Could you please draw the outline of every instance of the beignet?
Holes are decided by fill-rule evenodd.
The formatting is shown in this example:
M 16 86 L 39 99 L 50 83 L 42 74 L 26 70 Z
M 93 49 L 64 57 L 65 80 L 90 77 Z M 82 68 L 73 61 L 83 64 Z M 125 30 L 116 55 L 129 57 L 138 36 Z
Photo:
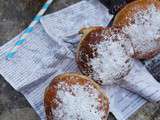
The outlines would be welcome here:
M 83 76 L 83 75 L 71 73 L 70 74 L 66 73 L 55 77 L 49 86 L 46 90 L 44 100 L 45 109 L 46 113 L 47 120 L 107 120 L 108 115 L 109 111 L 109 102 L 107 97 L 102 91 L 98 84 L 97 84 L 92 80 L 87 77 Z
M 135 1 L 130 3 L 125 6 L 116 16 L 113 22 L 113 26 L 119 26 L 123 28 L 122 30 L 129 36 L 133 46 L 134 52 L 133 56 L 131 57 L 138 59 L 148 59 L 153 57 L 159 53 L 160 51 L 160 1 L 158 0 L 137 0 Z
M 132 67 L 132 59 L 130 58 L 130 54 L 134 54 L 131 52 L 133 52 L 132 47 L 128 38 L 125 34 L 122 33 L 120 28 L 112 27 L 105 28 L 99 27 L 95 27 L 87 29 L 83 29 L 83 35 L 79 45 L 76 57 L 76 59 L 78 66 L 82 73 L 88 76 L 89 76 L 96 81 L 101 84 L 109 84 L 115 82 L 121 78 L 122 78 L 128 74 Z

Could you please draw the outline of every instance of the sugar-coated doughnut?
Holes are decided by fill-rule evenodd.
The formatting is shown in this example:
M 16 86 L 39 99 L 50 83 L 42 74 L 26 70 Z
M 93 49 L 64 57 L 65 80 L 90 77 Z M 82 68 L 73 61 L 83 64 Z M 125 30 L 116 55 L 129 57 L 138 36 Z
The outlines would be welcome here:
M 160 1 L 158 0 L 137 0 L 128 4 L 116 15 L 114 20 L 113 22 L 113 26 L 119 26 L 123 28 L 123 32 L 124 32 L 129 36 L 133 46 L 134 52 L 134 53 L 132 57 L 138 59 L 148 59 L 153 57 L 160 52 Z
M 122 33 L 120 28 L 112 27 L 105 28 L 99 27 L 91 27 L 93 28 L 83 29 L 82 30 L 83 35 L 78 48 L 77 52 L 76 59 L 78 66 L 82 73 L 90 77 L 99 83 L 103 85 L 113 83 L 127 75 L 130 70 L 131 70 L 132 66 L 132 60 L 129 55 L 133 53 L 132 47 L 128 38 L 125 34 Z
M 109 111 L 109 102 L 107 97 L 103 92 L 99 86 L 99 85 L 94 82 L 94 81 L 87 77 L 79 74 L 71 73 L 65 73 L 67 74 L 63 74 L 56 76 L 48 87 L 45 92 L 44 102 L 47 120 L 107 120 L 108 115 Z

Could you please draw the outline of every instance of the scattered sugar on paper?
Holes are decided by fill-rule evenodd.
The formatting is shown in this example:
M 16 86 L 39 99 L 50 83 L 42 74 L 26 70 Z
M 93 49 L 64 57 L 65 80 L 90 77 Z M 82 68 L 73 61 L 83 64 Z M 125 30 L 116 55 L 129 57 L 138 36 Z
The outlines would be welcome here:
M 160 39 L 158 41 L 158 38 L 160 38 L 160 9 L 159 11 L 155 6 L 156 5 L 150 5 L 147 10 L 142 10 L 136 13 L 134 17 L 134 21 L 128 26 L 124 27 L 123 31 L 128 34 L 132 42 L 134 48 L 136 52 L 146 52 L 153 49 L 154 48 L 156 48 L 160 46 Z
M 70 86 L 69 86 L 65 83 L 61 82 L 58 87 L 59 88 L 57 92 L 57 100 L 58 98 L 61 102 L 55 110 L 52 110 L 53 114 L 55 118 L 53 119 L 57 120 L 61 119 L 62 120 L 102 120 L 102 119 L 105 115 L 104 111 L 99 110 L 99 104 L 98 100 L 99 93 L 91 86 L 83 86 L 78 84 Z

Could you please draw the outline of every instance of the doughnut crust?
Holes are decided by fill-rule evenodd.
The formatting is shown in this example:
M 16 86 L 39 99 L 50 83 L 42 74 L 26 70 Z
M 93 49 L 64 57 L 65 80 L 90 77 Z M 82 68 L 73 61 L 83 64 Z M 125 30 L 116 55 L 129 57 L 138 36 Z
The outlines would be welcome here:
M 83 29 L 83 35 L 78 48 L 76 56 L 76 59 L 78 66 L 82 73 L 90 77 L 100 84 L 104 85 L 107 84 L 112 84 L 118 79 L 122 78 L 126 75 L 127 75 L 130 70 L 132 67 L 132 59 L 128 56 L 133 53 L 132 52 L 132 48 L 130 42 L 125 34 L 122 33 L 120 28 L 112 27 L 105 28 L 99 27 L 92 27 L 94 28 Z
M 121 10 L 117 14 L 113 22 L 113 26 L 118 26 L 122 27 L 124 32 L 130 37 L 134 49 L 134 53 L 132 56 L 133 58 L 140 59 L 149 59 L 153 57 L 159 53 L 160 51 L 160 1 L 158 0 L 137 0 L 128 4 Z
M 44 101 L 45 108 L 47 120 L 88 120 L 86 119 L 95 120 L 107 120 L 108 115 L 109 111 L 109 101 L 107 97 L 103 92 L 99 86 L 98 84 L 97 84 L 92 80 L 85 76 L 79 74 L 71 73 L 64 73 L 66 74 L 57 75 L 59 76 L 55 77 L 48 87 L 45 92 Z

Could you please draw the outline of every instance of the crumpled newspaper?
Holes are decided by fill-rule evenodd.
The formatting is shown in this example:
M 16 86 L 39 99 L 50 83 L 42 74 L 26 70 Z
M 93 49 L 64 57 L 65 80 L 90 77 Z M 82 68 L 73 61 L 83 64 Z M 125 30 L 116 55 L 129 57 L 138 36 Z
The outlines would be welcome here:
M 11 49 L 12 49 L 15 43 L 18 39 L 21 34 L 12 39 L 12 40 L 0 48 L 0 54 L 1 52 L 0 61 L 0 73 L 15 89 L 23 94 L 38 114 L 42 120 L 46 119 L 45 118 L 44 106 L 43 105 L 44 91 L 54 76 L 66 72 L 79 72 L 79 71 L 75 62 L 75 50 L 78 43 L 80 39 L 78 32 L 82 27 L 93 26 L 107 26 L 113 16 L 109 14 L 107 9 L 97 0 L 92 0 L 90 1 L 82 1 L 69 7 L 49 15 L 45 16 L 41 19 L 41 23 L 37 24 L 34 28 L 33 32 L 29 35 L 27 39 L 28 41 L 19 49 L 14 58 L 10 61 L 6 60 L 5 53 Z M 135 112 L 139 108 L 147 102 L 144 99 L 138 95 L 131 92 L 116 85 L 109 86 L 103 86 L 104 91 L 109 95 L 110 101 L 110 110 L 115 116 L 119 120 L 125 120 Z M 136 79 L 153 81 L 155 80 L 152 76 L 146 69 L 139 61 L 135 61 L 135 65 L 131 73 L 127 77 L 127 79 L 132 79 L 133 75 L 134 75 Z

